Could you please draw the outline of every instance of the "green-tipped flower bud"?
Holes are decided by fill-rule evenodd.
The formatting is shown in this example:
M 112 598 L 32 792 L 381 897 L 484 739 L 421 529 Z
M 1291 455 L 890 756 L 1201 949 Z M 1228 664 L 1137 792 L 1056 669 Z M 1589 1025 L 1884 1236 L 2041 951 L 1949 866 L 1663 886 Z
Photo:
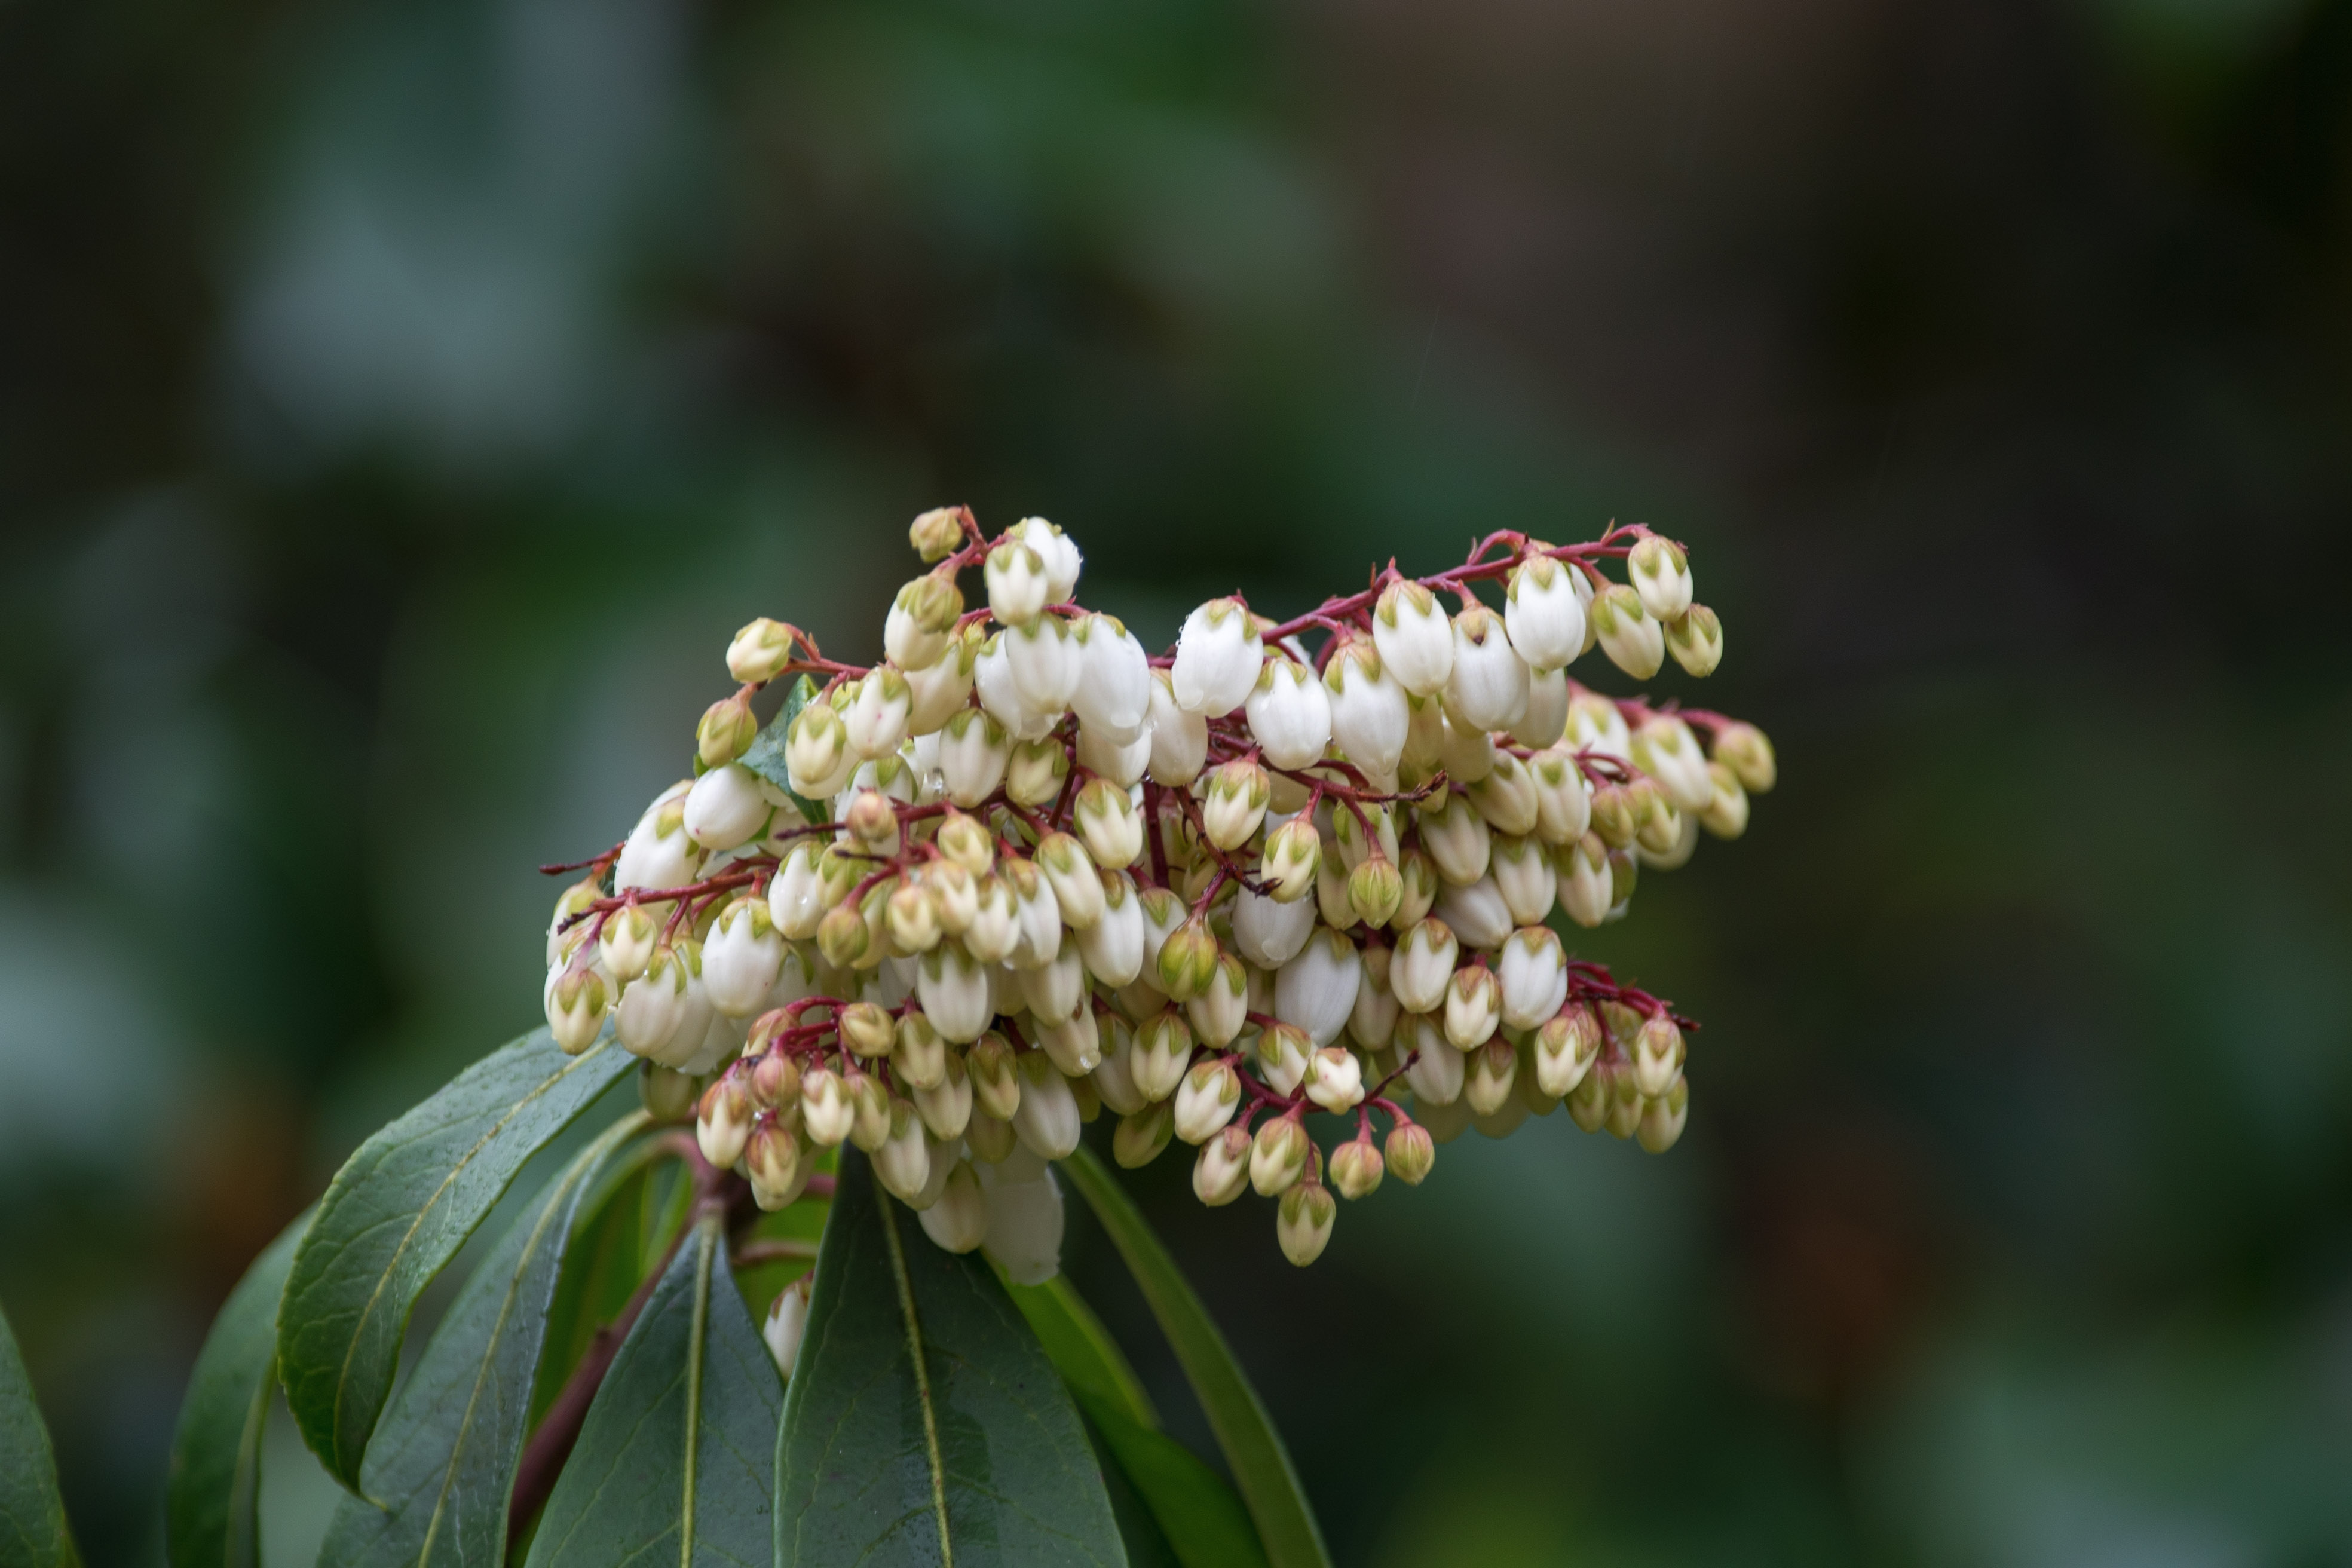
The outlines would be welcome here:
M 1318 1048 L 1310 1058 L 1305 1080 L 1307 1098 L 1322 1110 L 1335 1113 L 1344 1113 L 1361 1102 L 1365 1092 L 1360 1059 L 1346 1047 L 1335 1044 Z
M 1230 851 L 1244 844 L 1259 830 L 1271 797 L 1271 779 L 1265 769 L 1254 760 L 1244 758 L 1223 763 L 1211 773 L 1202 807 L 1202 821 L 1209 841 L 1218 848 Z
M 989 1165 L 1000 1164 L 1013 1156 L 1018 1145 L 1018 1139 L 1010 1121 L 994 1116 L 975 1107 L 964 1132 L 965 1140 L 975 1158 Z
M 1336 1215 L 1336 1201 L 1320 1182 L 1301 1182 L 1284 1192 L 1278 1212 L 1277 1238 L 1285 1257 L 1294 1264 L 1304 1268 L 1321 1256 L 1329 1240 Z
M 594 966 L 575 962 L 571 965 L 551 971 L 544 994 L 545 1011 L 551 1036 L 565 1053 L 576 1056 L 587 1049 L 601 1029 L 609 1006 L 610 992 L 602 974 Z
M 1190 1144 L 1202 1144 L 1219 1134 L 1234 1117 L 1240 1102 L 1241 1088 L 1237 1073 L 1229 1062 L 1220 1059 L 1201 1062 L 1189 1070 L 1173 1101 L 1174 1131 Z
M 963 542 L 965 535 L 962 508 L 942 507 L 925 511 L 914 520 L 909 530 L 909 542 L 925 563 L 936 563 L 954 553 Z
M 1694 605 L 1679 618 L 1664 623 L 1664 635 L 1666 649 L 1684 671 L 1696 678 L 1707 677 L 1718 667 L 1724 651 L 1721 624 L 1716 613 L 1705 605 Z
M 899 670 L 910 672 L 930 668 L 948 652 L 965 602 L 960 589 L 951 578 L 932 573 L 910 581 L 901 587 L 885 621 L 884 644 L 887 657 Z
M 1672 622 L 1692 607 L 1693 581 L 1684 551 L 1674 542 L 1654 535 L 1642 539 L 1631 552 L 1626 563 L 1633 588 L 1646 611 L 1661 623 Z
M 1045 806 L 1060 796 L 1068 770 L 1068 755 L 1060 738 L 1050 736 L 1020 742 L 1013 747 L 1003 786 L 1008 797 L 1020 805 L 1034 808 Z
M 1021 1083 L 1010 1044 L 1001 1033 L 987 1031 L 966 1053 L 965 1064 L 971 1077 L 974 1100 L 981 1110 L 1009 1123 L 1020 1103 Z
M 1749 796 L 1733 770 L 1721 762 L 1709 763 L 1707 771 L 1714 792 L 1708 805 L 1697 815 L 1700 825 L 1713 836 L 1726 839 L 1737 838 L 1745 832 L 1750 815 Z
M 836 1147 L 850 1137 L 857 1112 L 841 1076 L 821 1064 L 803 1073 L 800 1100 L 803 1124 L 812 1140 L 823 1147 Z
M 1474 1114 L 1483 1116 L 1494 1114 L 1511 1100 L 1516 1084 L 1517 1051 L 1507 1039 L 1494 1037 L 1466 1055 L 1466 1073 L 1463 1095 Z
M 887 1010 L 872 1002 L 858 1002 L 844 1007 L 838 1016 L 836 1028 L 843 1043 L 858 1055 L 870 1059 L 887 1056 L 893 1048 L 896 1036 L 895 1025 Z
M 869 1154 L 880 1147 L 890 1132 L 889 1095 L 877 1078 L 861 1070 L 853 1063 L 841 1077 L 853 1114 L 850 1140 Z
M 1384 1163 L 1381 1152 L 1371 1142 L 1368 1132 L 1340 1145 L 1334 1152 L 1330 1162 L 1331 1185 L 1340 1196 L 1354 1201 L 1369 1196 L 1380 1184 L 1384 1173 Z
M 1186 1018 L 1172 1005 L 1147 1019 L 1135 1032 L 1128 1057 L 1128 1072 L 1138 1091 L 1150 1101 L 1165 1100 L 1176 1092 L 1189 1066 L 1194 1042 Z
M 697 755 L 702 768 L 718 768 L 739 758 L 748 750 L 758 732 L 758 722 L 751 710 L 749 690 L 741 690 L 709 706 L 699 721 L 697 731 Z
M 1393 862 L 1380 854 L 1368 857 L 1349 874 L 1347 886 L 1349 903 L 1355 915 L 1368 927 L 1380 928 L 1388 925 L 1402 904 L 1404 894 L 1403 877 Z
M 1573 1093 L 1587 1075 L 1597 1057 L 1601 1038 L 1601 1027 L 1589 1006 L 1574 1003 L 1545 1023 L 1534 1036 L 1534 1065 L 1537 1082 L 1545 1094 L 1562 1099 Z
M 1280 902 L 1295 902 L 1314 889 L 1316 875 L 1322 859 L 1320 838 L 1314 823 L 1304 815 L 1290 818 L 1267 837 L 1259 874 L 1272 898 Z
M 936 1088 L 945 1079 L 947 1052 L 944 1038 L 924 1012 L 912 1009 L 897 1021 L 890 1055 L 894 1078 L 912 1090 Z
M 788 775 L 792 789 L 811 799 L 824 800 L 840 792 L 858 762 L 849 746 L 847 729 L 842 718 L 828 703 L 811 702 L 797 714 L 787 730 L 785 752 Z
M 796 1113 L 801 1089 L 801 1069 L 793 1058 L 780 1050 L 769 1050 L 752 1063 L 749 1076 L 749 1087 L 752 1104 L 756 1109 L 770 1110 L 791 1110 Z
M 1173 1106 L 1164 1100 L 1123 1117 L 1113 1134 L 1114 1160 L 1124 1168 L 1136 1169 L 1150 1163 L 1166 1149 L 1174 1132 L 1175 1116 Z
M 1090 779 L 1077 795 L 1073 817 L 1091 858 L 1101 868 L 1118 869 L 1134 864 L 1143 849 L 1143 822 L 1128 792 L 1102 777 Z
M 1744 788 L 1751 794 L 1769 793 L 1777 779 L 1777 765 L 1773 747 L 1762 732 L 1752 724 L 1734 721 L 1717 730 L 1713 740 L 1712 757 L 1729 767 Z
M 790 625 L 763 616 L 747 624 L 736 633 L 726 652 L 726 661 L 730 675 L 740 684 L 761 685 L 774 678 L 791 659 L 795 631 Z
M 1387 1168 L 1408 1185 L 1418 1185 L 1433 1168 L 1434 1142 L 1429 1131 L 1418 1124 L 1401 1121 L 1391 1129 L 1385 1142 Z
M 773 1211 L 788 1206 L 806 1185 L 809 1162 L 803 1160 L 798 1138 L 772 1116 L 761 1116 L 743 1147 L 742 1157 L 756 1204 L 764 1210 Z
M 1668 1151 L 1680 1137 L 1686 1118 L 1688 1097 L 1687 1082 L 1677 1080 L 1664 1095 L 1647 1099 L 1643 1102 L 1635 1134 L 1644 1150 L 1655 1155 Z
M 677 1122 L 695 1113 L 698 1099 L 696 1078 L 647 1059 L 641 1062 L 638 1077 L 641 1101 L 648 1115 L 657 1122 Z
M 1248 1185 L 1254 1142 L 1249 1133 L 1237 1124 L 1229 1123 L 1202 1144 L 1192 1172 L 1192 1185 L 1197 1197 L 1207 1206 L 1221 1206 L 1236 1200 Z
M 1481 963 L 1459 967 L 1451 977 L 1444 994 L 1444 1007 L 1445 1037 L 1457 1048 L 1467 1052 L 1487 1041 L 1494 1034 L 1501 1019 L 1502 992 L 1497 975 Z
M 1289 1189 L 1306 1172 L 1313 1145 L 1297 1120 L 1290 1115 L 1281 1115 L 1261 1125 L 1255 1138 L 1250 1163 L 1250 1181 L 1260 1195 L 1275 1195 Z
M 659 925 L 642 908 L 630 904 L 606 913 L 600 934 L 600 955 L 604 967 L 616 981 L 625 983 L 644 974 L 659 936 Z
M 1645 680 L 1655 675 L 1664 661 L 1664 628 L 1649 612 L 1633 588 L 1619 584 L 1596 595 L 1589 612 L 1597 640 L 1610 660 L 1633 678 Z
M 1587 1133 L 1598 1131 L 1605 1122 L 1609 1109 L 1614 1099 L 1615 1064 L 1605 1059 L 1597 1061 L 1564 1099 L 1572 1121 Z
M 825 962 L 838 969 L 847 970 L 856 968 L 866 956 L 871 937 L 862 910 L 845 900 L 830 910 L 818 925 L 817 943 Z
M 1232 1043 L 1242 1031 L 1249 1006 L 1247 972 L 1239 958 L 1227 954 L 1222 955 L 1208 985 L 1184 1004 L 1185 1015 L 1198 1043 L 1220 1050 Z
M 1171 999 L 1181 1003 L 1200 994 L 1215 975 L 1221 953 L 1217 940 L 1202 917 L 1190 915 L 1160 945 L 1155 972 L 1160 988 Z
M 941 1080 L 930 1088 L 918 1088 L 913 1099 L 932 1137 L 949 1142 L 965 1135 L 971 1114 L 972 1093 L 969 1075 L 962 1055 L 950 1051 L 945 1053 Z
M 757 1111 L 743 1079 L 732 1071 L 713 1081 L 704 1091 L 697 1110 L 697 1142 L 705 1161 L 722 1170 L 731 1167 L 742 1155 Z
M 910 1101 L 901 1097 L 889 1097 L 887 1102 L 887 1130 L 871 1155 L 876 1178 L 890 1194 L 915 1207 L 926 1206 L 918 1202 L 930 1184 L 931 1156 L 925 1128 Z
M 1664 1093 L 1681 1069 L 1686 1052 L 1684 1037 L 1671 1016 L 1662 1012 L 1646 1019 L 1632 1041 L 1631 1053 L 1634 1087 L 1643 1096 L 1653 1097 Z

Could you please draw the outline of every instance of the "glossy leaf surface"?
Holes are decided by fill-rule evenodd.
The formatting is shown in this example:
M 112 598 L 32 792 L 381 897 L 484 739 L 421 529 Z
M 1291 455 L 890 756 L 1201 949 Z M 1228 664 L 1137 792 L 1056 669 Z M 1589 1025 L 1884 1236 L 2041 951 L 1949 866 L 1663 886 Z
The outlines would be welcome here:
M 80 1562 L 69 1531 L 58 1489 L 53 1450 L 12 1331 L 5 1316 L 0 1316 L 0 1563 L 8 1568 L 74 1568 Z
M 780 1375 L 730 1277 L 719 1220 L 702 1219 L 681 1246 L 604 1377 L 530 1545 L 529 1568 L 608 1568 L 625 1563 L 675 1563 L 683 1568 L 768 1564 L 772 1546 L 770 1487 L 782 1394 Z
M 358 1488 L 364 1451 L 390 1391 L 407 1321 L 417 1295 L 470 1236 L 529 1158 L 572 1121 L 636 1059 L 608 1036 L 577 1057 L 565 1057 L 542 1028 L 510 1043 L 465 1070 L 436 1094 L 370 1138 L 337 1174 L 295 1254 L 278 1319 L 279 1368 L 290 1407 L 307 1444 L 346 1487 Z
M 423 1353 L 370 1446 L 362 1474 L 365 1496 L 342 1498 L 319 1560 L 336 1568 L 495 1564 L 507 1544 L 509 1506 L 551 1304 L 578 1210 L 609 1154 L 647 1121 L 640 1111 L 626 1117 L 602 1135 L 551 1180 L 467 1281 Z
M 1330 1559 L 1289 1457 L 1255 1393 L 1220 1331 L 1143 1216 L 1104 1165 L 1083 1145 L 1061 1163 L 1109 1235 L 1152 1310 L 1207 1416 L 1254 1522 L 1267 1560 L 1276 1568 L 1325 1568 Z
M 1069 1394 L 1017 1308 L 980 1258 L 950 1254 L 931 1244 L 913 1215 L 879 1192 L 866 1159 L 845 1158 L 816 1268 L 814 1297 L 777 1448 L 777 1568 L 844 1568 L 859 1563 L 1123 1564 L 1128 1561 L 1100 1469 Z
M 254 1568 L 259 1562 L 257 1510 L 262 1435 L 275 1382 L 278 1306 L 297 1245 L 310 1217 L 308 1212 L 290 1225 L 250 1266 L 218 1313 L 199 1354 L 183 1401 L 171 1454 L 166 1492 L 166 1551 L 173 1568 Z

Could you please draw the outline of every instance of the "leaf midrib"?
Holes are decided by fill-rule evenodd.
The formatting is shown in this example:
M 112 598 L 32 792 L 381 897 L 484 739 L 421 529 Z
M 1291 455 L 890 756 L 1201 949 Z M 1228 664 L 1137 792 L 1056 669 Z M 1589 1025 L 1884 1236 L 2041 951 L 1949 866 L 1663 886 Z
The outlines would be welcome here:
M 914 1379 L 922 1416 L 933 1507 L 936 1512 L 942 1568 L 953 1568 L 953 1552 L 946 1500 L 944 1464 L 940 1444 L 934 1397 L 929 1382 L 925 1348 L 903 1249 L 893 1213 L 894 1198 L 877 1191 L 876 1197 L 889 1255 L 898 1299 L 907 1330 Z

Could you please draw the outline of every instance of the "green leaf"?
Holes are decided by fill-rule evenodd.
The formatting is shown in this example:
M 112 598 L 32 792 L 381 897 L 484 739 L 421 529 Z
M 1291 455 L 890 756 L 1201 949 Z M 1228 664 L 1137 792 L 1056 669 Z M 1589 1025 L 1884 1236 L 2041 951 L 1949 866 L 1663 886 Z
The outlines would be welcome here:
M 76 1568 L 80 1561 L 71 1539 L 58 1489 L 54 1453 L 15 1339 L 5 1315 L 0 1315 L 0 1563 L 9 1568 Z
M 1160 1419 L 1140 1381 L 1114 1339 L 1065 1275 L 1058 1275 L 1036 1286 L 1007 1285 L 1008 1293 L 1019 1308 L 1058 1372 L 1081 1401 L 1092 1401 L 1123 1411 L 1131 1420 L 1156 1430 Z
M 306 1210 L 248 1268 L 219 1312 L 196 1361 L 181 1410 L 171 1454 L 166 1499 L 167 1557 L 173 1568 L 256 1568 L 259 1561 L 257 1510 L 262 1433 L 272 1393 L 277 1353 L 276 1312 L 295 1248 L 312 1215 Z
M 1120 1564 L 1128 1562 L 1098 1464 L 1063 1382 L 991 1269 L 976 1257 L 950 1255 L 933 1245 L 908 1214 L 877 1190 L 867 1161 L 845 1158 L 816 1268 L 814 1297 L 776 1449 L 776 1568 L 820 1568 L 907 1561 L 970 1568 L 998 1564 Z
M 1184 1568 L 1143 1498 L 1120 1468 L 1098 1430 L 1090 1420 L 1086 1427 L 1103 1477 L 1130 1568 Z
M 601 1327 L 616 1319 L 641 1282 L 646 1271 L 637 1245 L 653 1163 L 677 1158 L 660 1139 L 647 1139 L 608 1165 L 582 1205 L 550 1312 L 529 1423 L 536 1428 L 590 1347 Z
M 1091 1152 L 1082 1146 L 1061 1164 L 1090 1205 L 1142 1290 L 1197 1396 L 1235 1479 L 1272 1568 L 1325 1568 L 1330 1561 L 1294 1467 L 1260 1400 L 1215 1324 L 1131 1200 Z
M 394 1381 L 404 1327 L 418 1294 L 472 1233 L 530 1156 L 564 1129 L 635 1061 L 608 1035 L 577 1057 L 565 1057 L 542 1028 L 511 1042 L 460 1074 L 436 1095 L 369 1139 L 337 1174 L 296 1252 L 278 1317 L 278 1364 L 290 1407 L 306 1443 L 346 1488 L 358 1489 L 362 1457 Z
M 802 674 L 788 691 L 776 718 L 759 733 L 740 761 L 750 770 L 785 793 L 801 814 L 803 822 L 812 825 L 829 821 L 832 814 L 793 790 L 786 763 L 787 731 L 792 721 L 816 695 L 818 689 L 808 674 Z
M 1115 1507 L 1122 1483 L 1150 1513 L 1163 1548 L 1186 1568 L 1246 1568 L 1267 1561 L 1246 1510 L 1231 1486 L 1189 1449 L 1160 1430 L 1159 1418 L 1125 1354 L 1066 1277 L 1059 1275 L 1041 1286 L 1007 1288 L 1088 1418 L 1099 1449 L 1110 1457 L 1106 1479 L 1112 1482 Z M 1121 1521 L 1132 1555 L 1138 1555 L 1136 1533 L 1124 1515 Z
M 555 1288 L 578 1209 L 606 1158 L 648 1121 L 642 1110 L 625 1117 L 601 1135 L 551 1183 L 467 1281 L 429 1343 L 370 1446 L 362 1473 L 365 1497 L 344 1496 L 333 1518 L 319 1561 L 334 1568 L 499 1563 L 508 1542 L 509 1505 L 527 1427 L 529 1404 Z
M 531 1543 L 529 1568 L 605 1568 L 624 1563 L 766 1565 L 772 1548 L 770 1475 L 782 1399 L 779 1373 L 727 1269 L 720 1219 L 705 1216 L 681 1247 L 604 1377 Z

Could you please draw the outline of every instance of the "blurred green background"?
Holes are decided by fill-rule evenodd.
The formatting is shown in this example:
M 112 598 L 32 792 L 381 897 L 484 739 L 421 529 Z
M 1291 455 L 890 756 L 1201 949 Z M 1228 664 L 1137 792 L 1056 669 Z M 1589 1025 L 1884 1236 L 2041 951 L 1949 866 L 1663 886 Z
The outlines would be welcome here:
M 608 845 L 683 763 L 730 631 L 766 612 L 869 658 L 918 509 L 969 500 L 992 527 L 1043 512 L 1087 550 L 1087 595 L 1160 643 L 1211 592 L 1296 609 L 1390 557 L 1431 572 L 1496 526 L 1584 539 L 1616 516 L 1684 537 L 1730 653 L 1698 700 L 1760 721 L 1783 759 L 1748 837 L 1644 883 L 1633 919 L 1585 945 L 1700 1016 L 1688 1136 L 1663 1161 L 1551 1120 L 1444 1149 L 1433 1182 L 1349 1208 L 1314 1270 L 1281 1263 L 1267 1205 L 1199 1211 L 1173 1158 L 1136 1181 L 1276 1408 L 1342 1563 L 2352 1564 L 2352 0 L 1461 0 L 1457 3 L 1011 0 L 15 1 L 0 26 L 0 1287 L 55 1427 L 71 1514 L 94 1565 L 158 1562 L 157 1489 L 182 1377 L 237 1272 L 368 1131 L 536 1016 L 549 861 Z M 1074 1221 L 1069 1268 L 1130 1341 L 1183 1436 L 1210 1445 L 1108 1247 Z M 286 1564 L 323 1528 L 327 1485 L 282 1428 L 273 1440 L 268 1543 Z

